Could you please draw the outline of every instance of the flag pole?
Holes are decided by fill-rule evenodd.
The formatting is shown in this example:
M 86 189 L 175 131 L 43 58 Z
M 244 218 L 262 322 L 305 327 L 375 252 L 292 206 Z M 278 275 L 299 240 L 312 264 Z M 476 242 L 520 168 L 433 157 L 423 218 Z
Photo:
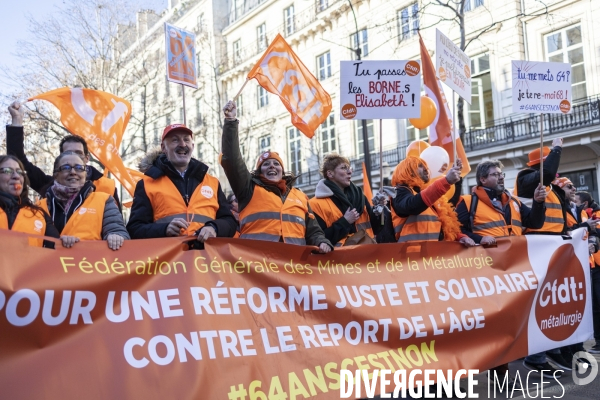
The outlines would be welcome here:
M 232 100 L 234 103 L 240 95 L 246 84 L 248 83 L 249 79 L 246 79 L 246 80 L 242 86 Z
M 544 113 L 541 113 L 540 116 L 540 182 L 543 187 L 543 165 L 544 161 L 543 152 L 543 117 Z
M 186 112 L 185 93 L 185 85 L 181 84 L 182 89 L 182 93 L 183 111 L 183 125 L 186 125 L 187 127 L 186 120 Z
M 453 89 L 452 94 L 453 94 L 452 99 L 453 108 L 452 125 L 452 134 L 453 152 L 453 157 L 455 167 L 457 164 L 457 159 L 456 138 L 456 93 Z

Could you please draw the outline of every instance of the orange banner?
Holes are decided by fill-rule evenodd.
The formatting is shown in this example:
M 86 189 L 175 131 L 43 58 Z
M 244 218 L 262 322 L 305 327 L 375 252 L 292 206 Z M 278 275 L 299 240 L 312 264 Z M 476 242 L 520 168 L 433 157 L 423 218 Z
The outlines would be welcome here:
M 205 250 L 184 251 L 181 238 L 126 241 L 121 251 L 110 251 L 105 242 L 80 242 L 70 249 L 29 248 L 26 235 L 0 230 L 0 361 L 2 397 L 13 399 L 219 399 L 310 398 L 339 399 L 341 369 L 405 369 L 487 369 L 539 351 L 587 340 L 592 332 L 587 241 L 580 229 L 570 240 L 542 235 L 498 240 L 497 248 L 465 248 L 454 242 L 433 242 L 348 246 L 324 255 L 311 253 L 310 247 L 236 239 L 210 239 Z
M 133 197 L 137 181 L 141 178 L 129 174 L 129 169 L 125 167 L 119 153 L 119 148 L 131 114 L 131 106 L 128 101 L 108 93 L 97 90 L 65 87 L 34 96 L 28 100 L 40 99 L 48 101 L 58 108 L 61 114 L 61 121 L 65 128 L 75 135 L 83 137 L 86 141 L 89 150 L 114 176 Z
M 268 91 L 279 96 L 283 104 L 291 114 L 292 124 L 308 137 L 312 138 L 316 129 L 330 114 L 332 107 L 330 95 L 324 90 L 316 78 L 293 51 L 282 36 L 278 34 L 260 59 L 248 74 L 247 79 L 256 78 L 259 84 Z
M 419 33 L 423 81 L 427 96 L 435 102 L 437 109 L 437 114 L 428 131 L 429 137 L 429 142 L 431 146 L 440 146 L 446 150 L 453 165 L 454 162 L 454 154 L 452 128 L 452 118 L 444 92 L 442 88 L 441 83 L 436 74 L 434 66 L 430 56 Z M 457 157 L 462 160 L 463 166 L 461 172 L 462 177 L 466 176 L 471 170 L 460 136 L 455 138 Z

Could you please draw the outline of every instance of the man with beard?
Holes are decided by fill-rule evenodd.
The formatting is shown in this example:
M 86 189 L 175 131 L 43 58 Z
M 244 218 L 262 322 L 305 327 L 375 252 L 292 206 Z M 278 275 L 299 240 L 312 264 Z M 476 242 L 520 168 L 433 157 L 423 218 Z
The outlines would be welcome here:
M 137 184 L 131 210 L 131 217 L 126 227 L 133 239 L 168 237 L 196 234 L 199 242 L 204 243 L 209 237 L 233 237 L 236 231 L 236 221 L 231 213 L 229 205 L 217 179 L 208 173 L 208 166 L 191 157 L 194 147 L 193 132 L 183 124 L 174 124 L 166 127 L 162 135 L 161 152 L 148 156 L 141 164 L 140 169 L 146 174 Z
M 542 228 L 545 218 L 545 208 L 544 203 L 546 196 L 545 188 L 539 182 L 534 194 L 533 201 L 531 209 L 514 197 L 505 189 L 504 182 L 503 164 L 497 160 L 492 160 L 481 163 L 477 166 L 476 175 L 477 186 L 473 191 L 472 195 L 465 195 L 457 207 L 458 218 L 462 226 L 461 231 L 472 239 L 476 243 L 484 245 L 492 245 L 496 243 L 496 237 L 521 236 L 524 228 Z M 490 371 L 498 376 L 499 381 L 503 381 L 505 376 L 508 372 L 508 363 L 494 368 Z M 512 389 L 514 385 L 513 379 L 509 377 L 507 387 Z

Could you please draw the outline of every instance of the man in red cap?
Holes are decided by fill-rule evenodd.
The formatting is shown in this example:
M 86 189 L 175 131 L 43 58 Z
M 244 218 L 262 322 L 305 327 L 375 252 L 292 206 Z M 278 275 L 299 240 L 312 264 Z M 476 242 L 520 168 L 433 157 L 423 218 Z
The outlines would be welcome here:
M 195 234 L 201 243 L 211 237 L 233 237 L 236 231 L 236 222 L 230 210 L 229 205 L 217 179 L 208 173 L 208 166 L 191 157 L 194 149 L 193 132 L 183 124 L 172 124 L 165 128 L 162 136 L 161 151 L 148 154 L 140 163 L 140 170 L 145 173 L 143 179 L 138 182 L 135 190 L 130 219 L 127 225 L 128 231 L 133 239 L 168 237 Z

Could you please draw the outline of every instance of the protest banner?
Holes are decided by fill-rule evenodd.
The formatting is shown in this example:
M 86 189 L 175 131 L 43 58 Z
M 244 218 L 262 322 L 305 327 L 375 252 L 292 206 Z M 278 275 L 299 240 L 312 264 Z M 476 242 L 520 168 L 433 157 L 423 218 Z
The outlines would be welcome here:
M 420 91 L 421 67 L 419 61 L 395 60 L 356 60 L 354 61 L 340 61 L 340 117 L 345 120 L 376 119 L 395 119 L 420 117 Z
M 545 62 L 533 62 L 518 60 L 512 60 L 512 81 L 513 113 L 561 113 L 566 114 L 571 112 L 571 98 L 572 94 L 570 77 L 571 73 L 571 65 L 567 63 Z
M 0 359 L 2 396 L 12 399 L 165 399 L 255 399 L 340 398 L 340 370 L 412 370 L 418 368 L 454 370 L 465 368 L 484 370 L 533 353 L 587 340 L 593 331 L 586 235 L 580 228 L 569 241 L 559 236 L 524 236 L 498 239 L 496 248 L 465 248 L 457 242 L 433 242 L 348 246 L 324 255 L 311 253 L 311 247 L 237 239 L 209 239 L 205 249 L 184 251 L 184 237 L 127 241 L 119 251 L 110 251 L 104 241 L 78 243 L 72 248 L 51 249 L 28 247 L 28 235 L 0 230 Z
M 248 74 L 247 79 L 234 98 L 234 102 L 239 95 L 248 81 L 254 78 L 266 90 L 278 96 L 290 114 L 292 124 L 309 139 L 313 137 L 316 129 L 327 119 L 332 109 L 331 98 L 317 79 L 304 64 L 281 35 L 278 34 Z
M 436 49 L 435 53 L 437 74 L 440 80 L 448 86 L 468 103 L 471 104 L 471 60 L 465 53 L 440 31 L 436 28 Z
M 198 89 L 195 41 L 196 35 L 193 33 L 174 26 L 165 22 L 165 45 L 166 49 L 165 53 L 166 61 L 167 79 L 172 82 L 192 87 Z

